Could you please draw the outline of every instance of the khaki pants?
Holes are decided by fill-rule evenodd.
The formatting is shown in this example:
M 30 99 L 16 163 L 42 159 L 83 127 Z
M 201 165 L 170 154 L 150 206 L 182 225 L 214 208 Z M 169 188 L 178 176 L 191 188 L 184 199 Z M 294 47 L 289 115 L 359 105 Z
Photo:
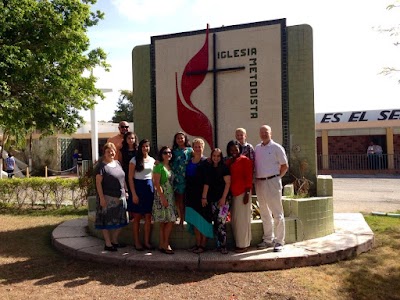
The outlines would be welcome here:
M 265 180 L 256 180 L 256 189 L 257 197 L 260 207 L 260 213 L 263 224 L 263 241 L 268 242 L 276 242 L 284 245 L 285 239 L 285 227 L 284 212 L 282 204 L 282 184 L 280 176 Z M 275 230 L 273 229 L 275 224 Z

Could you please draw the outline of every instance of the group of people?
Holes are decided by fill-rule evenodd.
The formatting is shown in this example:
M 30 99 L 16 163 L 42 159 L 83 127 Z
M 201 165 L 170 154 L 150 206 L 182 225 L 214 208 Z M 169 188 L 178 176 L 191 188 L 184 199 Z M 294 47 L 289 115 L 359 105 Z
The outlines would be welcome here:
M 139 251 L 155 249 L 151 243 L 151 227 L 152 221 L 160 223 L 160 232 L 158 250 L 166 254 L 174 254 L 169 240 L 175 222 L 179 222 L 182 228 L 185 220 L 188 230 L 195 235 L 195 244 L 188 250 L 194 253 L 201 253 L 207 250 L 207 240 L 215 237 L 217 250 L 224 254 L 228 253 L 227 245 L 226 224 L 230 212 L 232 230 L 236 246 L 235 251 L 239 253 L 247 251 L 251 242 L 251 196 L 254 183 L 259 203 L 264 232 L 263 239 L 257 248 L 273 247 L 274 251 L 282 251 L 285 238 L 285 229 L 284 214 L 281 200 L 282 190 L 281 179 L 288 169 L 288 161 L 284 148 L 272 140 L 272 132 L 269 125 L 261 125 L 259 133 L 262 142 L 255 147 L 246 142 L 246 129 L 237 128 L 235 134 L 236 139 L 227 143 L 225 159 L 221 148 L 212 149 L 210 157 L 204 157 L 205 142 L 197 137 L 190 143 L 185 132 L 177 132 L 173 138 L 172 147 L 166 146 L 161 147 L 156 158 L 150 157 L 150 140 L 144 139 L 139 142 L 137 136 L 130 131 L 128 122 L 121 122 L 119 126 L 120 134 L 110 139 L 104 146 L 104 155 L 96 167 L 96 185 L 98 200 L 95 226 L 103 232 L 106 251 L 114 251 L 127 245 L 117 242 L 121 228 L 127 225 L 130 220 L 133 224 L 133 239 L 135 249 Z M 140 220 L 144 217 L 143 242 L 140 233 Z

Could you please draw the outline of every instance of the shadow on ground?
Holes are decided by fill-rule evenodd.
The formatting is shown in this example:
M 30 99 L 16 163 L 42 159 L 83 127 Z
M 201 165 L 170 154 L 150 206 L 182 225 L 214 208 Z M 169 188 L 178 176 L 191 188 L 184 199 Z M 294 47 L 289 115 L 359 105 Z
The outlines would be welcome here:
M 186 271 L 174 271 L 174 275 L 171 277 L 171 270 L 136 269 L 125 266 L 121 266 L 103 265 L 90 262 L 82 261 L 63 256 L 52 247 L 50 238 L 52 230 L 57 226 L 39 226 L 34 228 L 11 231 L 0 232 L 0 261 L 4 261 L 0 266 L 0 279 L 3 285 L 8 285 L 32 280 L 36 281 L 35 285 L 46 285 L 57 282 L 65 282 L 64 287 L 74 287 L 86 284 L 91 281 L 97 281 L 104 285 L 123 286 L 134 284 L 136 289 L 144 289 L 164 283 L 168 283 L 173 285 L 196 282 L 212 277 L 215 273 L 208 272 Z

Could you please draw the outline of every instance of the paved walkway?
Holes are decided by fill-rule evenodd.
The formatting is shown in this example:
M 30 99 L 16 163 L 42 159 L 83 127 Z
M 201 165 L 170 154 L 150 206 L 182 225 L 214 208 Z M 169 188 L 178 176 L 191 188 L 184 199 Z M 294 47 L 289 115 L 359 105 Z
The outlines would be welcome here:
M 374 212 L 395 212 L 400 209 L 400 176 L 384 176 L 383 174 L 378 176 L 344 175 L 334 175 L 333 184 L 334 212 L 363 212 L 367 213 Z
M 197 270 L 228 271 L 257 271 L 283 269 L 331 263 L 353 257 L 372 248 L 374 239 L 373 233 L 360 213 L 334 213 L 335 233 L 324 237 L 285 245 L 284 250 L 279 253 L 272 252 L 272 248 L 262 250 L 252 249 L 245 253 L 238 254 L 234 252 L 230 252 L 226 255 L 211 251 L 200 254 L 194 254 L 185 250 L 175 250 L 175 255 L 166 255 L 156 250 L 149 252 L 138 252 L 131 246 L 120 249 L 116 252 L 103 251 L 104 247 L 104 241 L 89 235 L 86 230 L 87 224 L 87 218 L 73 220 L 62 223 L 52 232 L 52 242 L 55 247 L 62 252 L 78 259 L 87 260 L 104 263 L 153 268 Z

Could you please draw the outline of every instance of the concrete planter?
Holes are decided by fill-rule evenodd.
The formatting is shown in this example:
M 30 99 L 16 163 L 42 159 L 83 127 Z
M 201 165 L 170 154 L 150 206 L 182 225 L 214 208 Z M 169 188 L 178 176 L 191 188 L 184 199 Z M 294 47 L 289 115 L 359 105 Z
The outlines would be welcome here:
M 333 197 L 322 197 L 302 198 L 298 199 L 287 197 L 283 197 L 283 202 L 285 213 L 286 237 L 286 243 L 290 244 L 296 242 L 323 236 L 333 233 Z M 176 225 L 173 230 L 171 236 L 171 247 L 179 249 L 188 248 L 194 244 L 194 236 L 187 231 L 186 227 L 182 228 Z M 88 198 L 88 229 L 91 235 L 102 238 L 101 231 L 94 229 L 96 202 L 96 197 L 92 196 Z M 263 231 L 261 220 L 252 220 L 252 246 L 256 246 L 262 239 Z M 133 244 L 132 228 L 132 224 L 128 224 L 121 232 L 121 240 L 128 244 Z M 152 243 L 157 246 L 159 237 L 159 225 L 154 223 L 152 229 Z M 234 240 L 232 234 L 230 223 L 227 223 L 228 246 L 234 246 Z M 214 247 L 214 241 L 210 240 L 209 243 L 210 248 Z M 255 195 L 252 201 L 256 201 Z

